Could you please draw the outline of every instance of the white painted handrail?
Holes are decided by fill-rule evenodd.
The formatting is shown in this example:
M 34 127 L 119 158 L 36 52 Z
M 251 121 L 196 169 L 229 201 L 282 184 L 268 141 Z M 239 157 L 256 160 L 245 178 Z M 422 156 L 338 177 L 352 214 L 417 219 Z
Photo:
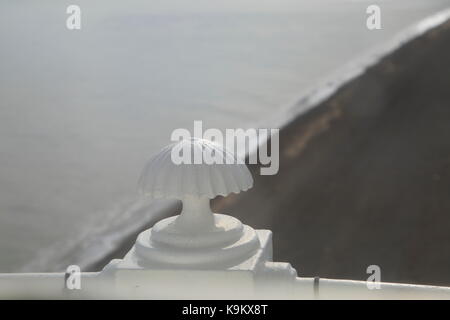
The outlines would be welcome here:
M 446 287 L 419 285 L 379 282 L 379 289 L 369 289 L 367 281 L 341 280 L 321 278 L 296 278 L 296 284 L 295 297 L 292 299 L 316 299 L 369 300 L 386 299 L 384 300 L 419 299 L 450 299 L 450 288 Z
M 446 287 L 418 285 L 391 283 L 380 283 L 380 289 L 368 289 L 366 281 L 362 281 L 308 278 L 302 278 L 296 277 L 293 283 L 294 287 L 275 288 L 269 294 L 258 294 L 254 292 L 246 296 L 238 297 L 242 299 L 332 299 L 347 300 L 362 299 L 366 300 L 383 299 L 450 299 L 450 288 Z M 82 285 L 80 290 L 68 290 L 65 285 L 65 273 L 36 273 L 14 274 L 0 274 L 0 299 L 129 299 L 144 298 L 151 299 L 155 297 L 136 295 L 112 291 L 112 278 L 104 277 L 100 272 L 94 273 L 81 273 L 81 281 Z M 179 288 L 173 288 L 175 298 L 178 290 L 184 290 L 184 286 L 181 282 Z M 236 299 L 235 295 L 218 297 L 224 299 Z M 196 298 L 211 299 L 209 295 Z M 220 291 L 220 286 L 214 289 Z M 190 298 L 187 293 L 185 298 Z

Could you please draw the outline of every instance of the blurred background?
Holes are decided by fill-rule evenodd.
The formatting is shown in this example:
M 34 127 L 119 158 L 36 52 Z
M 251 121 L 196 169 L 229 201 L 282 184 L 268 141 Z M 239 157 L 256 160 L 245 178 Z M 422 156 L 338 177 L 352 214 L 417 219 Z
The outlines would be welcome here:
M 0 272 L 38 271 L 62 271 L 70 264 L 99 267 L 106 254 L 127 248 L 126 242 L 171 204 L 146 202 L 136 196 L 136 182 L 146 160 L 170 141 L 170 133 L 177 128 L 192 129 L 194 120 L 203 120 L 204 126 L 217 128 L 284 127 L 281 134 L 282 160 L 278 176 L 256 178 L 254 190 L 235 198 L 216 200 L 215 205 L 256 227 L 275 231 L 275 259 L 292 262 L 301 274 L 365 279 L 368 264 L 380 264 L 383 280 L 450 284 L 449 267 L 449 167 L 448 96 L 448 31 L 444 28 L 405 46 L 346 86 L 327 79 L 342 79 L 359 60 L 396 39 L 397 35 L 429 16 L 449 7 L 449 0 L 420 0 L 376 1 L 381 8 L 382 29 L 370 31 L 366 26 L 366 9 L 373 1 L 330 0 L 308 1 L 281 0 L 175 1 L 38 1 L 1 1 L 0 17 Z M 325 82 L 338 91 L 333 97 L 308 111 L 301 99 Z M 81 7 L 81 30 L 66 29 L 66 8 L 73 3 Z

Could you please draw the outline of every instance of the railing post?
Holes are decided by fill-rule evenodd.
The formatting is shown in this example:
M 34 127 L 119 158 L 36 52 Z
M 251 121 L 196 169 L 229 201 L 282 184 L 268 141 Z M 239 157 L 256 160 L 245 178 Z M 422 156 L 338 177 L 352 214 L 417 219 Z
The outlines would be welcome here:
M 106 269 L 114 275 L 117 292 L 128 291 L 130 295 L 137 297 L 178 298 L 250 298 L 269 293 L 270 290 L 264 290 L 262 279 L 266 278 L 288 287 L 293 285 L 296 275 L 295 270 L 287 263 L 279 264 L 272 262 L 272 239 L 270 230 L 255 230 L 232 216 L 210 212 L 209 200 L 219 195 L 225 196 L 232 192 L 237 193 L 252 187 L 253 179 L 245 164 L 236 158 L 230 161 L 229 157 L 233 155 L 218 145 L 204 139 L 189 139 L 167 147 L 149 161 L 142 175 L 140 182 L 143 194 L 156 198 L 163 197 L 183 200 L 183 209 L 181 215 L 168 218 L 156 223 L 154 227 L 141 233 L 138 237 L 135 245 L 123 260 L 117 261 Z M 175 164 L 171 159 L 171 152 L 182 149 L 189 150 L 193 153 L 207 150 L 223 157 L 221 162 L 209 164 L 204 162 Z

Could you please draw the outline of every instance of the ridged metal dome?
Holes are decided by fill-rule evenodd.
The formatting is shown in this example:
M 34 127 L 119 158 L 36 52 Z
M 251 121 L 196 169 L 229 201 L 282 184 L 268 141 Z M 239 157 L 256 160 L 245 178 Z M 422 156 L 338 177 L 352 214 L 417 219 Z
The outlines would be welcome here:
M 143 194 L 156 198 L 173 198 L 182 199 L 189 195 L 199 197 L 206 197 L 212 199 L 219 195 L 225 196 L 231 193 L 238 193 L 246 190 L 252 187 L 253 183 L 253 179 L 250 172 L 245 164 L 241 159 L 239 163 L 237 158 L 223 147 L 209 140 L 195 138 L 191 138 L 169 145 L 164 148 L 148 162 L 144 169 L 139 182 L 140 189 Z M 179 152 L 179 150 L 191 150 L 191 163 L 184 163 L 176 164 L 172 159 L 172 152 Z M 218 163 L 207 164 L 203 157 L 205 150 L 222 160 Z M 197 152 L 202 156 L 201 163 L 194 164 L 194 153 Z

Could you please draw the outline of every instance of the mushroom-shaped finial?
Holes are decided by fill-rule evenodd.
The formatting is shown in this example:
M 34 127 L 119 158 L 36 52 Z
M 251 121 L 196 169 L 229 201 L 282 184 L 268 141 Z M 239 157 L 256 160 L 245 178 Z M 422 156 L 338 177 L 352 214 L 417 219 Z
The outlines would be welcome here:
M 195 138 L 190 138 L 170 145 L 164 148 L 147 163 L 139 181 L 141 193 L 156 198 L 174 198 L 182 200 L 183 204 L 182 212 L 175 222 L 178 230 L 197 231 L 209 227 L 214 227 L 214 217 L 211 211 L 209 200 L 219 195 L 225 196 L 231 193 L 238 193 L 252 187 L 253 181 L 251 174 L 243 161 L 221 146 L 208 140 Z

